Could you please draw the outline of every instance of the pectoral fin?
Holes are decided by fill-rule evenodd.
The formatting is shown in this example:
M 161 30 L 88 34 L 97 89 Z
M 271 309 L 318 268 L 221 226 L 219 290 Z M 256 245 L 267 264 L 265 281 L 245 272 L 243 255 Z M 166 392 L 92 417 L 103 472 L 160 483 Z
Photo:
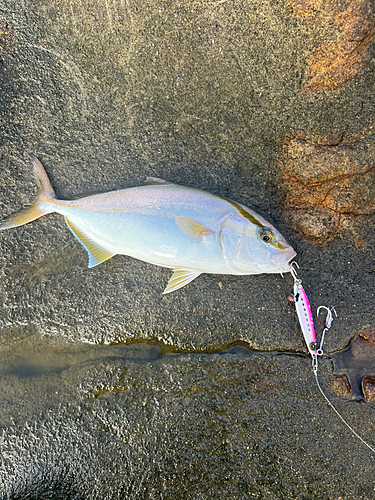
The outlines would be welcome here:
M 207 236 L 214 234 L 215 233 L 203 225 L 191 219 L 179 216 L 176 216 L 175 219 L 176 224 L 183 233 L 187 237 L 195 241 L 201 241 L 202 237 Z
M 80 242 L 87 252 L 89 257 L 89 263 L 88 267 L 91 268 L 111 258 L 114 254 L 105 249 L 84 234 L 81 229 L 72 224 L 66 217 L 65 219 L 67 225 L 75 237 Z
M 162 294 L 167 294 L 177 290 L 188 284 L 201 274 L 201 272 L 193 270 L 179 268 L 175 268 L 172 276 L 168 282 L 167 286 Z

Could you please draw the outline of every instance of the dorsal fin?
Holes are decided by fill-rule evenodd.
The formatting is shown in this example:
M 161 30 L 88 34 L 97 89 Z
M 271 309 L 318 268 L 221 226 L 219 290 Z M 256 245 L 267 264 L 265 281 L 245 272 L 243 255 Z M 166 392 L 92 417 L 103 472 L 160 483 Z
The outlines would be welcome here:
M 215 233 L 203 225 L 191 219 L 184 217 L 180 216 L 176 216 L 175 219 L 176 224 L 181 231 L 182 231 L 184 235 L 191 239 L 195 241 L 201 241 L 204 236 L 209 236 Z
M 144 185 L 160 185 L 164 184 L 165 185 L 172 184 L 174 183 L 155 177 L 147 177 L 145 181 Z
M 65 220 L 69 228 L 78 241 L 80 242 L 87 252 L 89 257 L 89 263 L 88 267 L 91 268 L 109 259 L 115 255 L 102 247 L 85 235 L 81 229 L 74 225 L 65 217 Z
M 175 268 L 172 276 L 168 282 L 167 286 L 164 291 L 162 295 L 167 294 L 177 290 L 188 284 L 201 274 L 201 272 L 194 270 L 179 268 Z

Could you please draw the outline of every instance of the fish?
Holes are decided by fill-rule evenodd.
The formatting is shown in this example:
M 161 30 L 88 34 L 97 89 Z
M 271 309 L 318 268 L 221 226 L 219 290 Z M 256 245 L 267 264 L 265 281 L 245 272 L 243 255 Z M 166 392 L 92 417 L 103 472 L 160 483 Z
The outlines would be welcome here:
M 268 273 L 285 273 L 290 271 L 289 263 L 297 254 L 277 229 L 255 212 L 242 204 L 203 190 L 184 186 L 153 177 L 148 177 L 143 185 L 64 200 L 58 199 L 42 164 L 34 155 L 29 154 L 37 186 L 37 196 L 32 204 L 0 222 L 0 230 L 21 226 L 50 213 L 57 213 L 64 216 L 68 228 L 88 253 L 88 267 L 92 268 L 118 254 L 125 255 L 156 265 L 172 269 L 173 273 L 163 293 L 167 294 L 182 288 L 203 273 L 241 275 Z

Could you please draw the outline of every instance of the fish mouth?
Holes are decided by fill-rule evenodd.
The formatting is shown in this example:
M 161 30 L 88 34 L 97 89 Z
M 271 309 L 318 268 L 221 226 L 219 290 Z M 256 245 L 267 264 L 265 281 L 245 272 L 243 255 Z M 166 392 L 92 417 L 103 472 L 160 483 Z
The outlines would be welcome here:
M 297 254 L 293 248 L 289 247 L 286 251 L 281 253 L 277 255 L 274 262 L 278 268 L 279 272 L 283 273 L 285 272 L 289 272 L 290 270 L 290 262 L 294 259 Z
M 290 248 L 287 253 L 285 267 L 285 269 L 289 271 L 290 267 L 291 261 L 296 257 L 297 253 L 293 248 Z

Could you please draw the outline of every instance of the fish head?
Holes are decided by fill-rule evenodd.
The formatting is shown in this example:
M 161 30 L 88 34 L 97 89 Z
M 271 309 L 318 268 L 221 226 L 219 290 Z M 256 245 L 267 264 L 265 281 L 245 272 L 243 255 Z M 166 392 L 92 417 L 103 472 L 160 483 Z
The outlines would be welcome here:
M 280 273 L 289 272 L 290 268 L 290 261 L 296 256 L 296 252 L 287 242 L 280 232 L 259 215 L 244 206 L 242 213 L 232 214 L 227 217 L 221 225 L 219 238 L 223 256 L 229 266 L 234 273 L 243 274 Z

